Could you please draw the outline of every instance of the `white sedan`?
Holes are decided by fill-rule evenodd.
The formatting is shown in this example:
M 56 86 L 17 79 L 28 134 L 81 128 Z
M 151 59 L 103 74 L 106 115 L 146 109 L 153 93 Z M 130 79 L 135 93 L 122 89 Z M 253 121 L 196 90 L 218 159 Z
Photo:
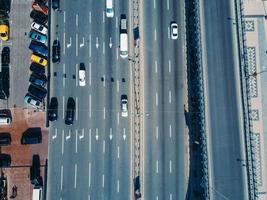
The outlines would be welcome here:
M 122 117 L 127 117 L 128 115 L 128 104 L 127 95 L 123 94 L 122 96 L 121 94 L 121 113 Z
M 178 39 L 178 26 L 176 22 L 171 22 L 171 27 L 170 25 L 171 31 L 171 39 L 175 40 Z
M 35 22 L 34 21 L 31 25 L 31 28 L 36 31 L 44 35 L 47 35 L 48 31 L 47 27 L 46 27 L 43 25 L 41 25 Z
M 83 86 L 82 87 L 86 85 L 86 75 L 84 63 L 80 63 L 79 76 L 79 86 Z

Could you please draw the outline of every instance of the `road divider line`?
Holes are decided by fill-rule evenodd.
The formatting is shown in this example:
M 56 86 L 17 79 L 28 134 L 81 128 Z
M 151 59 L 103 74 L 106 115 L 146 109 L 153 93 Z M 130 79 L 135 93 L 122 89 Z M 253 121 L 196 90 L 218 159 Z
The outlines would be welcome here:
M 118 179 L 117 181 L 117 190 L 118 194 L 120 190 L 120 183 Z
M 155 61 L 155 73 L 157 73 L 157 61 Z
M 158 106 L 158 93 L 156 91 L 156 106 Z
M 66 22 L 66 13 L 67 12 L 63 11 L 63 19 L 64 25 Z
M 63 75 L 65 75 L 66 71 L 65 72 L 66 67 L 65 69 L 65 63 L 63 63 Z M 66 78 L 64 76 L 63 78 L 63 88 L 65 88 L 65 82 Z M 63 105 L 64 107 L 64 104 Z
M 78 102 L 78 98 L 76 96 L 76 106 L 77 108 L 75 114 L 76 112 L 76 122 L 78 119 L 78 109 L 79 111 L 78 107 L 79 109 Z
M 157 38 L 157 32 L 155 28 L 154 33 L 154 39 L 156 42 Z
M 103 140 L 103 153 L 105 153 L 105 140 Z
M 105 42 L 103 42 L 103 55 L 105 55 Z
M 91 129 L 89 129 L 89 153 L 91 153 Z
M 63 170 L 63 165 L 61 165 L 61 178 L 60 185 L 61 191 L 63 188 L 63 172 L 64 168 Z
M 169 92 L 169 103 L 171 103 L 171 99 L 172 95 L 171 94 L 171 89 Z
M 78 85 L 78 77 L 79 79 L 78 74 L 78 64 L 76 62 L 75 67 L 76 77 L 75 82 L 76 80 L 76 88 Z
M 75 164 L 75 170 L 74 174 L 75 172 L 74 176 L 75 174 L 74 183 L 74 188 L 76 188 L 77 184 L 77 164 Z
M 172 138 L 172 128 L 170 124 L 169 129 L 169 137 Z
M 62 156 L 64 152 L 64 128 L 62 131 L 62 146 L 61 144 Z
M 154 10 L 156 7 L 156 1 L 154 0 Z
M 91 73 L 91 62 L 89 62 L 89 84 L 91 87 L 91 76 L 92 78 Z
M 63 36 L 63 55 L 65 55 L 66 43 L 66 36 L 64 35 L 66 35 L 64 31 Z
M 159 164 L 157 159 L 156 164 L 156 173 L 160 172 L 159 171 Z
M 171 175 L 172 171 L 172 163 L 171 159 L 169 163 L 170 167 L 169 165 L 170 173 Z
M 106 113 L 105 108 L 104 106 L 103 113 L 103 118 L 105 121 Z
M 156 127 L 156 139 L 158 140 L 159 131 L 159 127 L 157 125 Z
M 91 163 L 89 161 L 89 171 L 88 184 L 89 189 L 91 185 Z
M 78 27 L 78 14 L 76 14 L 76 27 Z
M 169 200 L 170 200 L 174 199 L 172 198 L 172 194 L 170 192 Z
M 171 60 L 169 60 L 169 73 L 171 73 Z
M 159 199 L 157 194 L 156 199 L 157 200 Z
M 91 34 L 89 34 L 89 58 L 91 58 Z
M 119 120 L 120 116 L 120 113 L 118 111 L 117 116 L 117 123 L 119 126 L 120 118 Z
M 76 56 L 78 56 L 78 34 L 76 32 Z
M 64 112 L 65 105 L 65 97 L 63 95 L 62 103 L 63 101 L 62 106 L 62 117 L 64 121 L 64 117 L 65 111 Z
M 91 118 L 91 94 L 89 94 L 89 118 Z
M 76 140 L 75 143 L 75 153 L 77 153 L 77 147 L 78 143 L 77 145 L 78 141 L 78 130 L 76 128 L 75 132 L 76 136 L 75 134 L 76 139 L 75 137 Z
M 120 147 L 118 145 L 117 150 L 117 156 L 119 160 L 120 154 Z
M 91 24 L 91 10 L 89 13 L 89 24 Z
M 106 175 L 102 174 L 102 186 L 104 189 L 105 181 L 105 176 Z
M 167 0 L 167 10 L 169 10 L 169 0 Z

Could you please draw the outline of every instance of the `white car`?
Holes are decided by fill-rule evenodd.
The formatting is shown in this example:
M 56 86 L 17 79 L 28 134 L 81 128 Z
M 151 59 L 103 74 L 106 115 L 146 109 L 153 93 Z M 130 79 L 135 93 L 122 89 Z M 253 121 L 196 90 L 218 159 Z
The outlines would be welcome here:
M 171 25 L 170 29 L 171 27 L 171 39 L 175 40 L 178 39 L 178 26 L 176 22 L 172 22 Z
M 34 21 L 31 25 L 31 28 L 36 31 L 44 35 L 47 35 L 48 31 L 47 27 L 46 27 L 43 25 L 41 25 L 35 22 Z
M 86 85 L 86 76 L 85 67 L 84 63 L 80 63 L 79 74 L 79 86 L 83 86 L 82 87 Z
M 127 117 L 128 115 L 128 104 L 127 95 L 123 94 L 122 96 L 121 94 L 121 113 L 122 117 Z

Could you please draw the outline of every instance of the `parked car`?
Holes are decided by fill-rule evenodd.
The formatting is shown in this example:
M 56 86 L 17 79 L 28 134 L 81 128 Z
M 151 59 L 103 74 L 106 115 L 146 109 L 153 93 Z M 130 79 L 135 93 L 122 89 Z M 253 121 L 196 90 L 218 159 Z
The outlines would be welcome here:
M 33 96 L 28 93 L 27 93 L 24 98 L 24 102 L 28 105 L 29 105 L 35 108 L 40 108 L 41 104 L 41 103 L 40 99 L 37 98 Z
M 41 101 L 46 97 L 47 91 L 45 88 L 32 84 L 31 83 L 28 89 L 28 92 L 33 96 L 37 98 L 37 99 Z
M 46 84 L 47 80 L 46 76 L 43 74 L 39 75 L 41 74 L 31 73 L 29 80 L 29 82 L 35 84 L 35 85 L 44 86 Z
M 9 167 L 11 164 L 11 156 L 8 154 L 1 153 L 0 156 L 0 167 Z
M 32 29 L 44 35 L 47 35 L 48 31 L 47 27 L 43 25 L 39 24 L 36 22 L 32 22 L 31 27 Z
M 1 56 L 1 60 L 2 64 L 10 64 L 10 48 L 8 47 L 3 47 Z
M 45 44 L 45 43 L 47 39 L 47 37 L 46 36 L 39 33 L 35 31 L 30 31 L 29 35 L 29 39 L 30 37 L 33 41 L 34 40 L 38 42 L 42 42 L 41 43 Z
M 33 51 L 35 53 L 39 54 L 43 56 L 48 57 L 48 50 L 47 46 L 46 46 L 43 44 L 39 42 L 32 40 L 29 46 L 29 49 Z
M 48 16 L 41 12 L 40 11 L 32 10 L 30 14 L 30 17 L 36 22 L 43 25 L 46 24 L 48 20 Z
M 57 120 L 58 116 L 58 101 L 56 97 L 52 97 L 50 101 L 48 112 L 48 117 L 50 121 L 53 121 Z
M 60 0 L 52 0 L 52 7 L 55 11 L 59 9 L 60 5 Z
M 86 74 L 85 67 L 84 63 L 80 63 L 79 74 L 79 85 L 81 86 L 85 86 L 86 84 Z
M 128 115 L 128 102 L 127 95 L 123 94 L 122 96 L 121 94 L 121 113 L 122 117 L 127 117 Z
M 11 144 L 11 137 L 10 133 L 6 132 L 1 132 L 0 135 L 0 146 L 6 146 Z
M 60 61 L 60 44 L 59 40 L 55 40 L 53 41 L 52 50 L 52 62 L 55 63 L 59 63 Z
M 69 97 L 67 102 L 67 106 L 65 120 L 65 124 L 68 125 L 72 125 L 74 120 L 75 110 L 75 100 L 71 97 Z
M 32 184 L 34 185 L 39 183 L 40 177 L 40 171 L 41 173 L 40 166 L 40 159 L 39 155 L 35 154 L 34 154 L 32 158 L 32 166 L 30 168 L 30 179 Z
M 178 39 L 178 26 L 176 22 L 171 22 L 170 28 L 171 30 L 171 39 L 176 40 L 174 39 Z
M 32 3 L 32 8 L 35 10 L 42 12 L 44 14 L 48 15 L 48 6 L 44 5 L 45 4 L 40 4 L 35 1 L 35 2 Z
M 31 57 L 31 61 L 35 62 L 43 66 L 44 67 L 46 67 L 48 62 L 45 58 L 43 58 L 39 55 L 32 53 Z
M 30 70 L 35 73 L 41 75 L 45 74 L 45 68 L 37 63 L 33 62 L 32 62 L 30 66 Z
M 31 127 L 33 128 L 29 128 L 22 134 L 21 143 L 22 144 L 26 145 L 27 144 L 36 144 L 41 143 L 42 139 L 42 132 L 40 127 Z

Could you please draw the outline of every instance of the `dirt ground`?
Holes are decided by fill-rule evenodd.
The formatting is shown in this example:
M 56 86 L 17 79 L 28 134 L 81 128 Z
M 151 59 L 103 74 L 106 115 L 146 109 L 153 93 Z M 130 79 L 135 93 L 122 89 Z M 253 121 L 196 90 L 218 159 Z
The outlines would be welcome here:
M 4 126 L 0 127 L 0 132 L 10 132 L 12 141 L 10 145 L 1 147 L 1 152 L 6 153 L 11 155 L 11 167 L 3 169 L 2 170 L 7 178 L 8 197 L 12 196 L 12 187 L 17 186 L 17 195 L 15 200 L 30 200 L 32 197 L 32 191 L 33 187 L 30 181 L 30 167 L 32 163 L 32 158 L 33 154 L 39 154 L 40 158 L 41 170 L 41 175 L 44 181 L 44 167 L 48 152 L 48 130 L 45 126 L 45 112 L 42 112 L 31 109 L 15 108 L 11 109 L 12 115 L 12 123 L 8 126 Z M 40 127 L 42 131 L 42 143 L 38 144 L 28 145 L 21 145 L 20 140 L 23 132 L 31 127 Z

